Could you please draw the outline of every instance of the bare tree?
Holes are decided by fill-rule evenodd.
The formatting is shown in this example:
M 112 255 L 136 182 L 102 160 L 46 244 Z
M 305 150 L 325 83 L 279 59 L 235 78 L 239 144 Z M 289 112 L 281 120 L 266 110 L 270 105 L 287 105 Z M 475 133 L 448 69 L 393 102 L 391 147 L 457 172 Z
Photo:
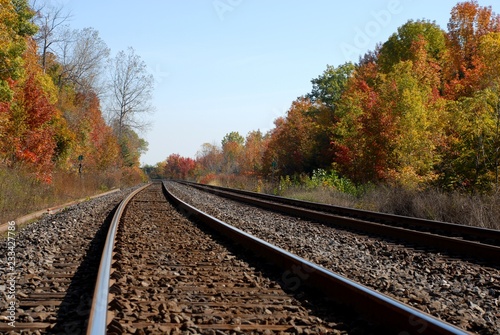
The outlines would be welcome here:
M 133 48 L 129 47 L 127 51 L 120 51 L 112 61 L 110 68 L 110 74 L 109 91 L 111 95 L 108 100 L 108 111 L 110 115 L 111 122 L 119 138 L 121 138 L 125 129 L 131 129 L 137 131 L 142 131 L 150 125 L 143 117 L 146 114 L 152 113 L 154 109 L 151 102 L 154 85 L 154 79 L 152 75 L 147 72 L 146 64 L 135 52 Z
M 53 47 L 58 44 L 67 40 L 67 36 L 63 32 L 68 29 L 65 25 L 71 18 L 71 14 L 65 12 L 63 6 L 51 6 L 39 5 L 36 0 L 31 1 L 31 8 L 36 12 L 33 18 L 33 22 L 40 28 L 35 36 L 41 55 L 41 65 L 44 70 L 46 70 L 47 62 L 47 57 L 49 52 L 54 52 Z
M 102 77 L 103 68 L 109 56 L 110 51 L 104 41 L 99 36 L 99 32 L 91 28 L 86 28 L 82 30 L 67 31 L 68 40 L 59 43 L 58 54 L 58 60 L 62 66 L 58 76 L 58 84 L 60 88 L 67 83 L 71 83 L 75 85 L 77 89 L 83 90 L 87 90 L 91 89 L 98 94 L 101 92 L 101 84 L 99 81 Z

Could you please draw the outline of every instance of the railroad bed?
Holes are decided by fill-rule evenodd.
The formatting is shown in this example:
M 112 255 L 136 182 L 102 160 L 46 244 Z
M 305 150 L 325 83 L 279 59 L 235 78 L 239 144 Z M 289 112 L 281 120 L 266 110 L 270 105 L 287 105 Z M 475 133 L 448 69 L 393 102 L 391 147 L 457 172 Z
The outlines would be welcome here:
M 197 190 L 195 188 L 170 182 L 168 187 L 176 196 L 211 215 L 247 232 L 328 269 L 360 283 L 469 331 L 481 334 L 500 334 L 500 271 L 498 266 L 487 266 L 455 258 L 445 256 L 437 252 L 419 250 L 378 237 L 332 228 L 319 223 L 279 214 L 229 200 Z
M 119 334 L 166 333 L 204 334 L 239 333 L 257 334 L 278 333 L 369 334 L 371 326 L 340 309 L 334 310 L 319 298 L 305 295 L 302 291 L 286 291 L 281 287 L 283 273 L 275 270 L 256 257 L 244 252 L 238 246 L 229 244 L 204 228 L 190 221 L 176 210 L 165 198 L 158 183 L 135 196 L 129 204 L 120 225 L 117 235 L 112 278 L 117 281 L 110 287 L 114 297 L 110 304 L 114 317 L 107 331 Z

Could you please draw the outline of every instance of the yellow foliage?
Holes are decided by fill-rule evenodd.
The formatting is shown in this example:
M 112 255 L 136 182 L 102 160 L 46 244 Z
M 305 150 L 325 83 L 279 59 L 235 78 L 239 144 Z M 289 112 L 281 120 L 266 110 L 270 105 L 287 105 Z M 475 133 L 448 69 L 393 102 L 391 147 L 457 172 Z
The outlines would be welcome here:
M 479 54 L 485 66 L 485 72 L 484 70 L 486 80 L 485 85 L 488 87 L 496 86 L 497 91 L 500 90 L 499 85 L 500 87 L 500 32 L 495 33 L 489 33 L 481 37 L 480 41 L 479 50 Z

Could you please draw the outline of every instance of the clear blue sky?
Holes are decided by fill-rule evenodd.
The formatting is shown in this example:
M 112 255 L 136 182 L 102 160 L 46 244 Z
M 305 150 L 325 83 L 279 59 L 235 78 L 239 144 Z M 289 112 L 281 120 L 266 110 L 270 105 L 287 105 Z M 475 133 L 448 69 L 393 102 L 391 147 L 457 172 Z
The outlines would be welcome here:
M 263 133 L 272 128 L 274 119 L 285 114 L 294 99 L 311 91 L 311 79 L 318 77 L 326 68 L 327 64 L 337 66 L 349 61 L 357 62 L 360 56 L 375 47 L 376 43 L 383 42 L 409 19 L 431 19 L 445 29 L 449 19 L 449 13 L 459 0 L 382 0 L 378 1 L 290 0 L 174 0 L 51 0 L 65 6 L 73 15 L 70 26 L 76 28 L 92 27 L 99 31 L 101 37 L 111 49 L 113 55 L 131 45 L 146 63 L 156 80 L 154 95 L 155 114 L 150 117 L 153 122 L 152 128 L 141 136 L 149 142 L 149 151 L 141 159 L 142 164 L 156 164 L 174 152 L 193 158 L 204 142 L 219 144 L 225 134 L 235 130 L 245 137 L 249 131 L 260 129 Z M 478 0 L 481 6 L 492 6 L 495 12 L 500 12 L 500 4 L 495 0 Z

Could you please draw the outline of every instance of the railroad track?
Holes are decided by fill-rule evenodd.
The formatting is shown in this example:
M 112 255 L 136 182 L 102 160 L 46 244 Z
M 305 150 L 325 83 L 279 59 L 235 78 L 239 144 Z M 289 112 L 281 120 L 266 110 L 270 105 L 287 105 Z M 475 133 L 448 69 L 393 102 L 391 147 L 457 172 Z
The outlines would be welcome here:
M 108 235 L 117 237 L 115 246 L 108 240 L 99 273 L 88 330 L 88 334 L 121 333 L 192 333 L 215 334 L 236 332 L 260 334 L 279 333 L 377 333 L 383 329 L 398 334 L 466 334 L 462 330 L 330 272 L 202 213 L 175 197 L 163 185 L 155 184 L 142 192 L 125 200 L 118 209 Z
M 452 255 L 471 259 L 496 266 L 500 265 L 500 230 L 496 230 L 421 219 L 355 209 L 305 201 L 234 189 L 184 182 L 180 183 L 233 200 L 303 218 L 322 222 L 335 227 L 359 231 L 404 241 L 411 244 L 411 246 L 428 248 Z

